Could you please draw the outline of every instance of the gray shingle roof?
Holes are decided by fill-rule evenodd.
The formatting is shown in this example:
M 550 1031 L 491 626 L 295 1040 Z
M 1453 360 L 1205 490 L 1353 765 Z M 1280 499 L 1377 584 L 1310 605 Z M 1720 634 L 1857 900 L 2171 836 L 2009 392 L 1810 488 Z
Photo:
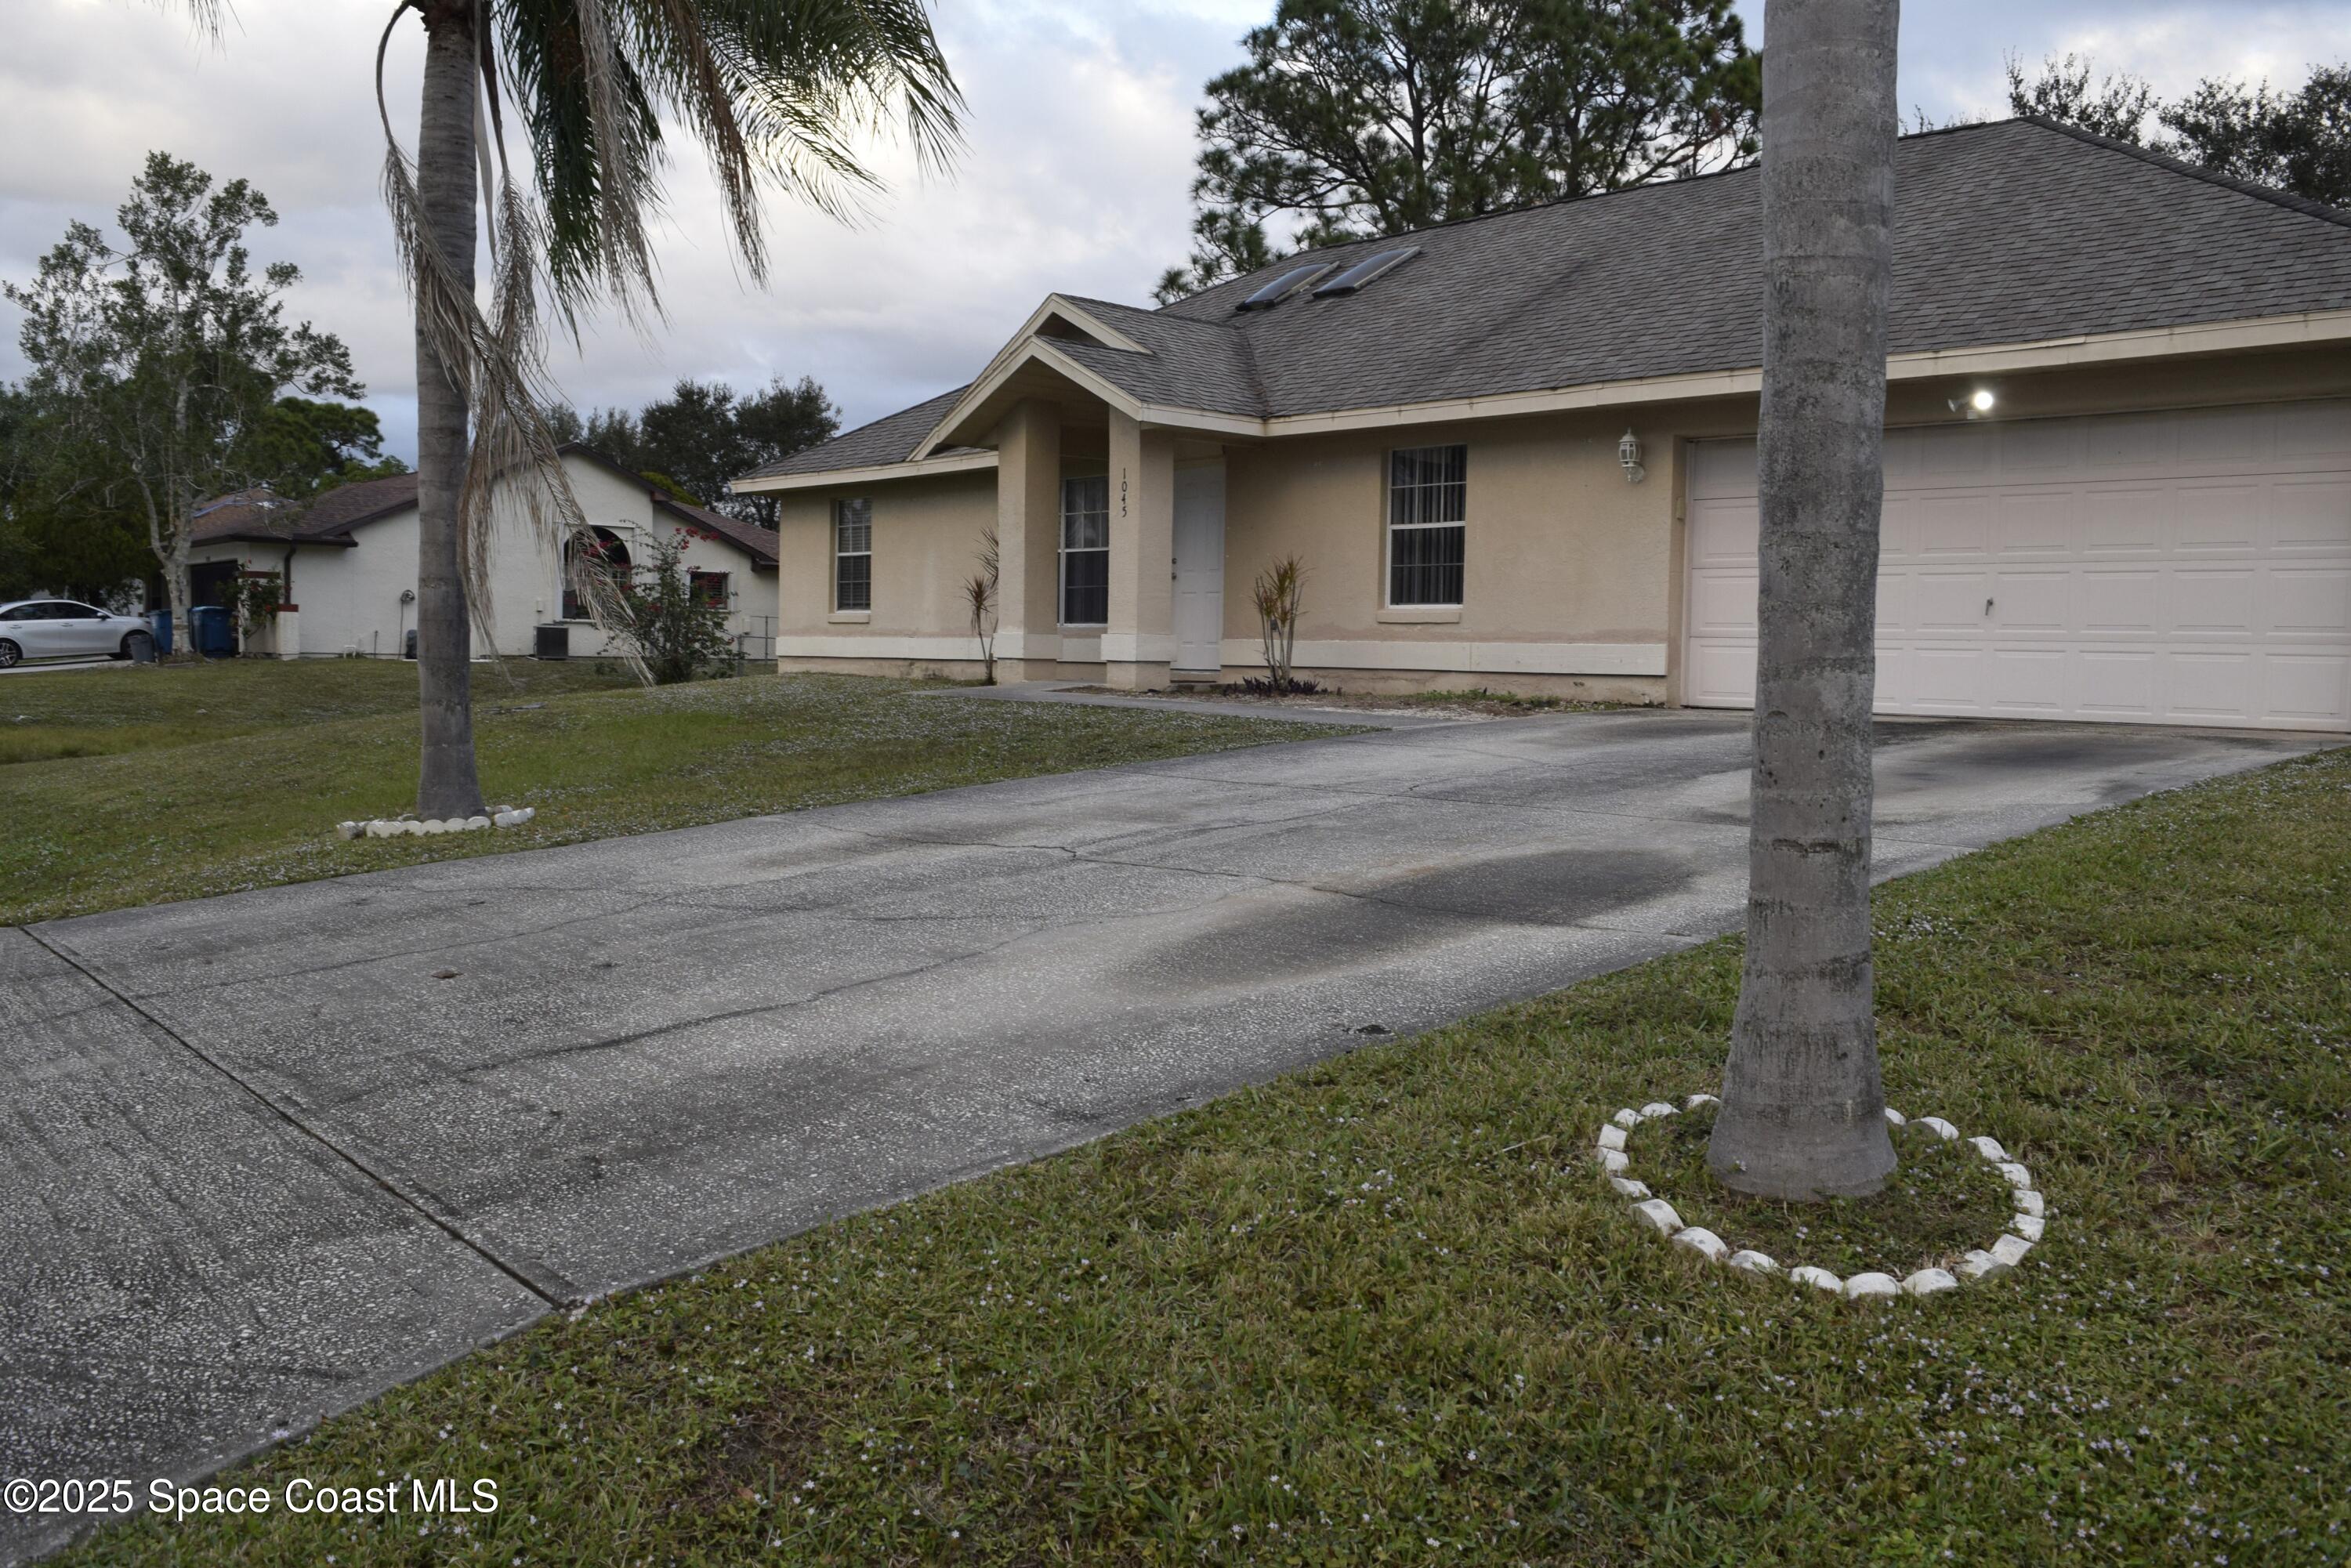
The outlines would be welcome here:
M 1230 318 L 1207 319 L 1072 296 L 1064 296 L 1113 329 L 1123 333 L 1150 351 L 1146 357 L 1085 340 L 1060 340 L 1054 345 L 1091 369 L 1098 370 L 1144 402 L 1221 413 L 1259 416 L 1266 403 L 1265 390 L 1258 376 L 1249 336 Z
M 757 469 L 742 477 L 762 477 L 872 466 L 903 461 L 968 388 L 959 387 L 934 398 L 841 434 L 829 441 Z
M 1155 311 L 1089 300 L 1078 303 L 1152 351 L 1143 354 L 1066 340 L 1054 346 L 1145 402 L 1267 417 L 1554 389 L 1635 378 L 1751 368 L 1761 362 L 1761 175 L 1752 168 L 1460 222 L 1408 236 L 1423 254 L 1351 297 L 1290 298 L 1270 310 L 1238 313 L 1232 308 L 1261 283 L 1304 260 L 1353 260 L 1400 242 L 1374 239 L 1302 254 Z M 1896 257 L 1888 349 L 1894 354 L 2351 308 L 2351 215 L 2048 122 L 2027 118 L 1907 137 L 1897 146 Z M 952 392 L 792 458 L 773 472 L 816 472 L 904 458 L 960 395 Z

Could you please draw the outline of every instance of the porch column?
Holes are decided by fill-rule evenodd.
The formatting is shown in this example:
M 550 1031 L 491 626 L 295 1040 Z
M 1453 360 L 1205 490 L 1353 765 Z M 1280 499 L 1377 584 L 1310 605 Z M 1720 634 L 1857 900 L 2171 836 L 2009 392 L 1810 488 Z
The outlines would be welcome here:
M 1173 656 L 1174 477 L 1175 436 L 1170 431 L 1147 429 L 1114 408 L 1110 410 L 1108 436 L 1110 525 L 1108 622 L 1102 642 L 1107 685 L 1125 691 L 1167 686 Z
M 999 680 L 1051 679 L 1059 652 L 1057 565 L 1061 473 L 1060 409 L 1053 403 L 1030 398 L 1016 404 L 996 429 L 998 456 L 997 527 L 1000 569 L 996 645 Z

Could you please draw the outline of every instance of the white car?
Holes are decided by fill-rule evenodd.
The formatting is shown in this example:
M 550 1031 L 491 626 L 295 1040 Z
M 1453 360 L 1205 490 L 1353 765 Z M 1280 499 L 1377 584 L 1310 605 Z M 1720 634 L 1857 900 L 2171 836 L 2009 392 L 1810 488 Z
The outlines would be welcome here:
M 0 603 L 0 670 L 29 660 L 68 657 L 138 659 L 153 656 L 154 639 L 152 622 L 146 616 L 118 614 L 77 601 L 49 599 Z

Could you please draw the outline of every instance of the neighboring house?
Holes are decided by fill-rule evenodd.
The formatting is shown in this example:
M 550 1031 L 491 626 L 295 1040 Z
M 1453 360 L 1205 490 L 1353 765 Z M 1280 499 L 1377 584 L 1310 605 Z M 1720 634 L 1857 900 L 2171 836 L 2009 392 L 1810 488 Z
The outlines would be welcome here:
M 241 575 L 279 574 L 294 607 L 292 646 L 268 650 L 304 656 L 401 656 L 414 617 L 417 553 L 416 476 L 411 474 L 345 485 L 303 506 L 255 491 L 223 498 L 199 512 L 191 555 L 193 600 L 199 603 L 225 603 Z M 682 501 L 585 445 L 562 448 L 566 470 L 584 514 L 609 551 L 622 559 L 641 559 L 643 543 L 669 529 L 687 529 L 684 559 L 699 589 L 729 610 L 727 627 L 751 657 L 768 657 L 777 611 L 777 563 L 773 533 Z M 583 617 L 556 550 L 518 523 L 498 529 L 491 544 L 488 577 L 493 625 L 474 627 L 477 653 L 523 655 L 534 653 L 538 625 L 569 623 L 569 652 L 576 657 L 604 651 L 608 641 Z
M 1308 569 L 1298 673 L 1373 691 L 1475 686 L 1734 708 L 1752 705 L 1756 603 L 1756 430 L 1762 315 L 1758 172 L 1748 168 L 1311 252 L 1156 310 L 1053 295 L 969 384 L 743 477 L 735 489 L 780 493 L 784 667 L 977 672 L 960 586 L 991 528 L 1003 562 L 998 651 L 1009 676 L 1082 678 L 1129 688 L 1261 672 L 1251 580 L 1293 552 Z M 2043 121 L 2021 120 L 1904 138 L 1898 147 L 1877 696 L 1886 712 L 2351 729 L 2351 215 Z

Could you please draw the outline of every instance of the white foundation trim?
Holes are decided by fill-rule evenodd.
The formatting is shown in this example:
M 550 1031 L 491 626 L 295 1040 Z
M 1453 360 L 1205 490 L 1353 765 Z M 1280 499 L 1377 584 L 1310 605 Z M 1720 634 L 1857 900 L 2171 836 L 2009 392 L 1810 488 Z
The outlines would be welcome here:
M 1065 640 L 1058 633 L 1050 632 L 1029 632 L 1016 629 L 999 629 L 996 634 L 995 652 L 998 659 L 1057 659 L 1061 656 Z
M 1663 676 L 1667 669 L 1667 646 L 1664 643 L 1620 643 L 1374 640 L 1299 641 L 1293 652 L 1294 664 L 1304 668 L 1452 672 L 1523 674 L 1573 674 Z M 1251 666 L 1262 663 L 1262 648 L 1255 639 L 1225 639 L 1219 653 L 1226 666 Z
M 1172 634 L 1105 632 L 1100 639 L 1100 659 L 1115 663 L 1169 663 L 1175 658 L 1177 649 L 1176 640 Z
M 776 653 L 780 658 L 821 658 L 894 660 L 952 660 L 977 661 L 979 657 L 978 639 L 971 636 L 790 635 L 777 638 Z M 998 659 L 1009 656 L 1000 643 L 996 651 Z

